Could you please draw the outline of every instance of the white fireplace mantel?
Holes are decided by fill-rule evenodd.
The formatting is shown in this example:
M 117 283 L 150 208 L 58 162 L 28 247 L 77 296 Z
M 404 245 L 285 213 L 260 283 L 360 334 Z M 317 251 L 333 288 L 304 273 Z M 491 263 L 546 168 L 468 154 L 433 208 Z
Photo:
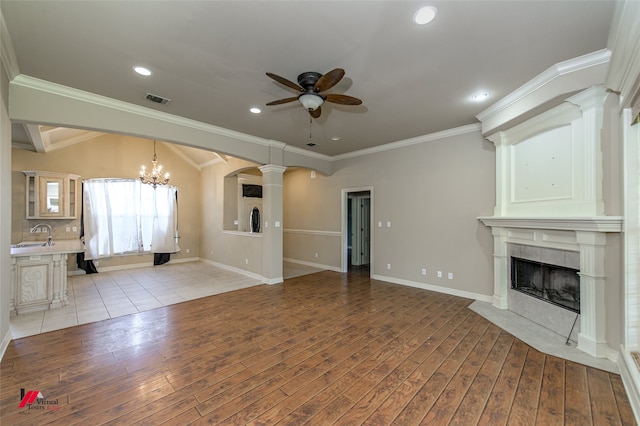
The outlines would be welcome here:
M 617 216 L 572 217 L 502 217 L 491 216 L 477 218 L 489 227 L 534 229 L 562 230 L 575 231 L 600 232 L 622 232 L 623 216 Z
M 607 234 L 622 232 L 623 218 L 619 216 L 598 216 L 594 217 L 478 217 L 484 224 L 491 227 L 494 238 L 494 287 L 493 306 L 502 309 L 508 309 L 509 268 L 508 243 L 515 243 L 543 247 L 560 248 L 580 252 L 580 285 L 581 299 L 580 332 L 578 336 L 578 349 L 598 358 L 606 357 L 614 361 L 618 354 L 609 347 L 606 335 L 605 288 L 607 284 L 605 270 L 605 257 Z

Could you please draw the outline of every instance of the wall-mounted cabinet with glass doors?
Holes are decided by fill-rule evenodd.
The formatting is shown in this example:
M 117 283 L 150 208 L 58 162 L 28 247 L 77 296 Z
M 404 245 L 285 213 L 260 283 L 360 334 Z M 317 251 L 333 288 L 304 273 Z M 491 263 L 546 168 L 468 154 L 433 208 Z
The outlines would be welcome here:
M 80 176 L 71 174 L 58 173 L 41 171 L 24 171 L 26 178 L 26 219 L 73 219 L 77 218 L 78 197 L 79 193 Z

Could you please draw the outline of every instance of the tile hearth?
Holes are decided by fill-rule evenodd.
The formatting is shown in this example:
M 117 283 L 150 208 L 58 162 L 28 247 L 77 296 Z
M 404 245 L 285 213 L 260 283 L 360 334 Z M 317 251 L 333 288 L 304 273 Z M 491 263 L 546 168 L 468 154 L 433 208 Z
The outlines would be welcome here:
M 570 341 L 570 345 L 566 345 L 566 336 L 559 335 L 509 310 L 498 309 L 486 302 L 475 301 L 468 307 L 483 317 L 541 352 L 561 358 L 604 370 L 619 374 L 617 364 L 606 358 L 595 358 L 578 349 L 575 341 Z

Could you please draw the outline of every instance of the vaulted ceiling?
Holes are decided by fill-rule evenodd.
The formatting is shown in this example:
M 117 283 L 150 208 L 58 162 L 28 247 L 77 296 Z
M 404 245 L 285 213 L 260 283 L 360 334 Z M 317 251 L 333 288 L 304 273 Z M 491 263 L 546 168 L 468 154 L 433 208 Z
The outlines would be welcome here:
M 0 4 L 21 74 L 252 135 L 333 156 L 475 123 L 477 114 L 555 64 L 605 48 L 616 2 L 612 1 L 164 1 L 30 1 L 2 0 Z M 299 73 L 310 71 L 325 73 L 335 68 L 345 68 L 346 76 L 328 92 L 344 94 L 363 99 L 362 106 L 346 106 L 324 103 L 321 117 L 313 120 L 298 102 L 266 107 L 269 101 L 295 96 L 296 92 L 264 75 L 268 71 L 295 82 Z M 76 143 L 93 135 L 39 126 L 47 145 Z M 434 21 L 422 27 L 411 20 L 418 7 L 432 4 L 439 11 Z M 154 104 L 145 98 L 148 93 L 172 99 L 167 105 Z M 14 142 L 34 145 L 27 132 L 15 131 Z M 484 103 L 471 101 L 471 95 L 483 90 L 491 95 Z M 132 71 L 137 64 L 148 68 L 153 73 L 145 78 Z M 252 106 L 263 110 L 259 115 L 249 112 Z

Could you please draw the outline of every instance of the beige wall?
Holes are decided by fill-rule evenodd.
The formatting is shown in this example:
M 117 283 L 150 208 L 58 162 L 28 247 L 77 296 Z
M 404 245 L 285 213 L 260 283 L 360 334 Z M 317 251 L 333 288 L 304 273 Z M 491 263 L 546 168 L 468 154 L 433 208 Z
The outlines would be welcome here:
M 250 167 L 256 167 L 255 163 L 229 157 L 229 161 L 215 164 L 202 170 L 201 177 L 202 220 L 201 224 L 202 234 L 200 252 L 202 258 L 234 268 L 240 269 L 262 277 L 262 234 L 241 233 L 223 230 L 225 176 Z
M 66 226 L 79 226 L 80 220 L 25 220 L 25 179 L 22 170 L 38 170 L 78 174 L 82 179 L 95 178 L 137 178 L 139 169 L 143 164 L 150 168 L 153 152 L 153 142 L 149 140 L 126 136 L 108 134 L 80 143 L 44 154 L 18 149 L 12 149 L 12 229 L 11 242 L 16 243 L 31 237 L 26 230 L 40 222 L 50 224 L 54 229 L 54 239 L 71 239 L 79 237 L 79 232 L 66 232 Z M 163 143 L 157 143 L 157 153 L 160 164 L 171 173 L 171 184 L 178 187 L 179 216 L 180 253 L 173 255 L 172 259 L 199 257 L 200 239 L 200 172 L 180 157 L 176 155 Z M 152 255 L 128 255 L 99 260 L 99 268 L 144 263 L 152 264 Z M 78 269 L 74 259 L 69 260 L 69 270 Z
M 495 153 L 493 145 L 481 137 L 479 131 L 396 149 L 334 162 L 334 174 L 330 176 L 317 175 L 313 180 L 308 169 L 285 172 L 284 191 L 284 218 L 285 238 L 284 257 L 312 263 L 320 263 L 324 259 L 331 268 L 340 266 L 341 239 L 331 235 L 341 231 L 341 191 L 345 188 L 373 187 L 373 249 L 372 254 L 373 274 L 402 282 L 429 284 L 489 296 L 493 295 L 493 242 L 491 230 L 478 221 L 475 217 L 492 215 L 495 204 Z M 446 279 L 446 272 L 453 272 L 454 280 Z M 436 270 L 443 271 L 445 278 L 437 278 Z M 427 268 L 427 277 L 421 275 L 421 268 Z M 382 221 L 384 226 L 378 229 L 377 222 Z M 286 230 L 311 231 L 291 233 Z M 385 227 L 388 220 L 392 223 L 390 228 Z M 391 264 L 391 270 L 386 269 L 386 264 Z

